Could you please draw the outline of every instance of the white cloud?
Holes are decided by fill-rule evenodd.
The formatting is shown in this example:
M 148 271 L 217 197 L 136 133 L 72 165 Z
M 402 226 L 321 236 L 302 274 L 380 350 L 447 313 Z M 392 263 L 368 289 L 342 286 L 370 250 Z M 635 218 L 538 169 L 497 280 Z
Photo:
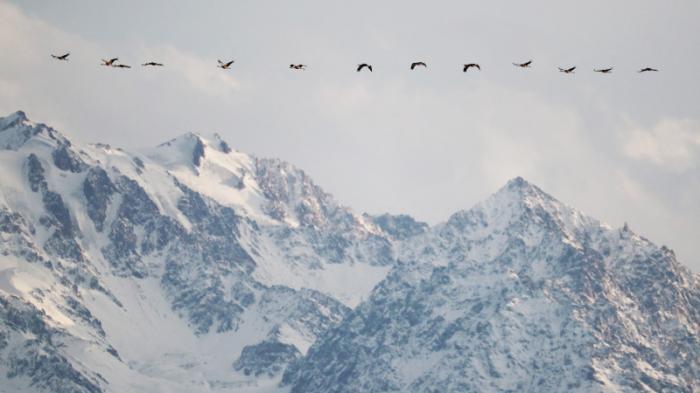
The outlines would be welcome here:
M 629 157 L 638 160 L 643 160 L 676 171 L 683 171 L 697 166 L 700 162 L 700 123 L 693 120 L 664 119 L 656 123 L 653 127 L 647 128 L 636 126 L 629 127 L 618 134 L 621 141 L 624 154 Z

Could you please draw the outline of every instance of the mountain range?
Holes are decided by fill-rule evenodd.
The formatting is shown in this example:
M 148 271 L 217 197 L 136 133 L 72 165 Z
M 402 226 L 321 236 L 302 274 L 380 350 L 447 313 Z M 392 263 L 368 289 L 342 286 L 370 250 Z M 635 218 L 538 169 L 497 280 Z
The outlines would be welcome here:
M 700 279 L 677 261 L 672 250 L 655 245 L 626 226 L 614 229 L 565 205 L 523 179 L 516 178 L 481 203 L 432 226 L 405 215 L 362 215 L 338 203 L 303 171 L 284 161 L 256 157 L 235 150 L 218 135 L 189 133 L 149 149 L 129 151 L 103 144 L 79 144 L 47 125 L 32 122 L 21 110 L 0 121 L 0 392 L 296 392 L 687 392 L 700 391 Z

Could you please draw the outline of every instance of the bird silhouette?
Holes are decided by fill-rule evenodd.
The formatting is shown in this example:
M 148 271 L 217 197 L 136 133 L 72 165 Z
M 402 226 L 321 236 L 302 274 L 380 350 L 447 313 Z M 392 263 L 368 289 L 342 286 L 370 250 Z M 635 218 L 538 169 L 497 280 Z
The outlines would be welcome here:
M 415 62 L 411 63 L 410 69 L 413 70 L 417 67 L 420 66 L 427 68 L 427 67 L 426 63 L 421 61 L 422 62 Z
M 160 67 L 164 66 L 164 64 L 156 62 L 151 61 L 149 62 L 143 63 L 142 66 L 153 66 Z
M 638 71 L 639 73 L 650 72 L 659 72 L 659 70 L 654 68 L 646 67 L 644 68 L 643 68 Z
M 367 64 L 365 63 L 361 63 L 363 64 L 358 64 L 356 71 L 359 72 L 364 68 L 370 69 L 368 70 L 371 72 L 373 72 L 372 65 Z
M 514 66 L 522 68 L 530 68 L 531 65 L 533 61 L 531 60 L 528 61 L 523 63 L 513 63 Z
M 118 58 L 112 58 L 108 60 L 102 59 L 102 66 L 110 66 L 110 67 L 115 65 L 115 62 L 119 60 Z
M 220 60 L 216 60 L 218 61 L 218 68 L 226 69 L 230 69 L 231 65 L 236 61 L 232 60 L 230 61 L 225 63 Z
M 594 69 L 594 73 L 595 72 L 606 74 L 611 73 L 613 69 L 613 67 L 609 67 L 611 68 L 599 69 Z
M 464 64 L 463 67 L 463 72 L 467 72 L 470 68 L 475 68 L 479 70 L 480 71 L 481 69 L 479 64 L 474 63 L 470 63 L 468 64 Z
M 57 55 L 51 54 L 51 56 L 55 59 L 63 61 L 68 61 L 68 57 L 70 56 L 70 53 L 66 53 L 62 55 Z
M 562 68 L 560 67 L 558 68 L 560 72 L 568 74 L 574 73 L 577 67 L 575 66 L 568 68 Z
M 305 70 L 307 66 L 304 64 L 290 64 L 289 68 L 291 69 L 300 70 Z
M 131 66 L 124 64 L 115 64 L 117 65 L 113 65 L 113 67 L 118 68 L 124 68 L 128 69 L 132 67 Z

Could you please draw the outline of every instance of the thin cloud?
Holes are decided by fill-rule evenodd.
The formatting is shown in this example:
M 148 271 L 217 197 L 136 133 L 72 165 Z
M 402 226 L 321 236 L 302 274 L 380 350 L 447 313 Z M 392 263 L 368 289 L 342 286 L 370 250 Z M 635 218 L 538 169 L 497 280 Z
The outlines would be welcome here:
M 622 141 L 623 150 L 625 155 L 633 159 L 645 161 L 676 171 L 684 171 L 696 167 L 700 162 L 700 123 L 694 120 L 686 119 L 682 120 L 674 119 L 665 119 L 648 128 L 637 126 L 632 126 L 620 132 L 619 137 Z

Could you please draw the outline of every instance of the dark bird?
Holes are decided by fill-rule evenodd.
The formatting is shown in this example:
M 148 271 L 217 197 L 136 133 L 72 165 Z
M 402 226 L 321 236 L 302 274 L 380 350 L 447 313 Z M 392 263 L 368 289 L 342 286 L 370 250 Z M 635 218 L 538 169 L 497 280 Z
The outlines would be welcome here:
M 152 62 L 147 62 L 142 64 L 142 66 L 155 66 L 160 67 L 164 66 L 164 64 L 156 62 L 150 61 Z
M 356 71 L 359 72 L 364 68 L 368 68 L 370 72 L 373 72 L 372 65 L 370 65 L 365 63 L 361 63 L 363 64 L 358 64 L 357 69 Z
M 290 64 L 289 68 L 291 69 L 300 70 L 305 70 L 307 66 L 303 64 Z
M 644 67 L 646 68 L 643 68 L 638 71 L 639 73 L 650 72 L 659 72 L 659 70 L 657 69 L 652 68 L 648 67 Z
M 594 69 L 594 73 L 595 72 L 606 74 L 611 73 L 613 69 L 613 67 L 609 67 L 611 68 L 601 69 Z
M 531 60 L 528 61 L 523 63 L 513 63 L 514 66 L 522 68 L 530 68 L 531 65 L 533 61 Z
M 413 70 L 418 66 L 421 66 L 427 68 L 427 66 L 425 62 L 414 62 L 412 63 L 411 64 L 410 69 Z
M 108 60 L 102 59 L 102 64 L 100 65 L 107 66 L 114 66 L 116 61 L 118 61 L 118 58 L 112 58 Z
M 236 61 L 232 60 L 230 61 L 225 63 L 220 60 L 218 60 L 218 68 L 226 69 L 230 69 L 231 65 Z
M 117 65 L 113 65 L 113 67 L 118 68 L 124 68 L 128 69 L 132 67 L 131 66 L 124 64 L 115 64 Z
M 470 68 L 475 68 L 479 70 L 481 70 L 480 65 L 475 63 L 470 63 L 468 64 L 464 64 L 463 67 L 463 72 L 467 72 Z
M 55 55 L 51 54 L 51 56 L 55 59 L 64 61 L 68 61 L 68 57 L 70 56 L 70 53 L 66 53 L 62 55 Z
M 565 69 L 560 67 L 558 68 L 560 72 L 568 74 L 574 73 L 577 67 L 575 66 L 568 68 Z

